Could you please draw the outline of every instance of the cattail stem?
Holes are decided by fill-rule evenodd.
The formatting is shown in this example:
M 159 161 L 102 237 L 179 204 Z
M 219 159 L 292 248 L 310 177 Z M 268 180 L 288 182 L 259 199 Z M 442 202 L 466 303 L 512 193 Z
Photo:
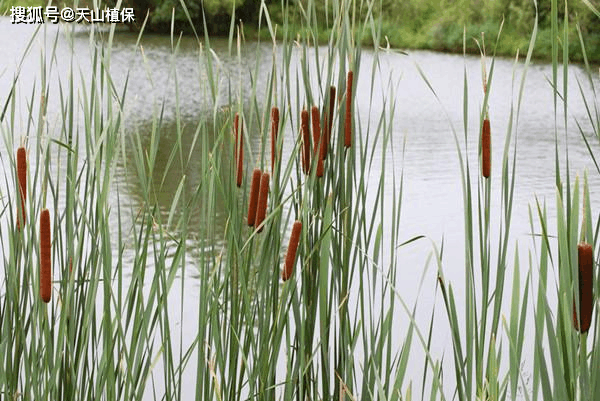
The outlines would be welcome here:
M 275 165 L 277 158 L 277 140 L 279 124 L 279 110 L 277 107 L 273 107 L 271 111 L 271 161 L 272 167 L 271 172 L 274 173 L 275 169 Z
M 578 249 L 579 295 L 579 306 L 580 314 L 578 318 L 575 300 L 573 303 L 573 321 L 575 329 L 585 334 L 590 328 L 594 302 L 593 297 L 593 249 L 591 245 L 586 243 L 579 243 Z
M 346 99 L 345 122 L 345 144 L 344 142 L 346 148 L 351 147 L 352 141 L 352 98 L 353 72 L 349 70 L 347 76 L 346 95 Z
M 43 301 L 47 303 L 51 300 L 51 238 L 50 217 L 48 209 L 44 209 L 41 211 L 40 222 L 40 296 Z
M 302 223 L 298 220 L 294 222 L 290 239 L 285 259 L 284 267 L 282 273 L 282 280 L 287 281 L 291 277 L 293 273 L 293 269 L 295 262 L 298 245 L 302 228 Z
M 484 178 L 488 178 L 490 176 L 491 164 L 490 153 L 491 141 L 490 124 L 489 119 L 485 118 L 483 122 L 482 135 L 481 141 L 482 151 L 482 174 Z
M 24 147 L 19 147 L 17 151 L 17 170 L 18 186 L 20 203 L 19 204 L 21 208 L 17 207 L 17 227 L 20 231 L 21 223 L 22 222 L 24 226 L 26 219 L 26 214 L 25 205 L 27 190 L 27 160 L 26 151 Z
M 303 154 L 302 159 L 303 169 L 305 174 L 309 174 L 310 170 L 310 144 L 309 121 L 309 115 L 308 111 L 304 109 L 301 113 L 301 126 L 303 146 Z
M 270 178 L 269 174 L 266 172 L 262 174 L 260 182 L 259 193 L 256 213 L 255 222 L 255 227 L 257 228 L 258 232 L 262 232 L 263 228 L 262 224 L 265 218 L 266 214 L 267 205 L 269 189 L 269 182 Z
M 237 167 L 237 176 L 236 183 L 239 188 L 242 184 L 243 172 L 243 159 L 244 155 L 243 148 L 244 141 L 243 134 L 243 122 L 240 126 L 239 121 L 239 117 L 237 113 L 236 113 L 234 126 L 235 130 L 236 144 L 235 151 Z M 237 148 L 238 141 L 239 136 L 239 153 Z
M 317 158 L 317 171 L 316 173 L 317 177 L 322 177 L 324 168 L 323 167 L 323 149 L 324 151 L 323 142 L 320 126 L 320 114 L 319 110 L 317 106 L 313 106 L 311 110 L 312 114 L 312 127 L 313 133 L 314 153 L 314 157 Z
M 250 195 L 248 213 L 248 226 L 254 226 L 256 216 L 257 212 L 257 207 L 259 195 L 259 190 L 261 178 L 262 173 L 260 169 L 256 168 L 253 172 L 252 178 Z

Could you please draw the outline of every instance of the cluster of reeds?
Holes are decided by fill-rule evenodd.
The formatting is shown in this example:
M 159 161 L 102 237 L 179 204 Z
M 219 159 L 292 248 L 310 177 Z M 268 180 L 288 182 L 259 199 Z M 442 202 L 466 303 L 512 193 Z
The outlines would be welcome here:
M 444 268 L 458 265 L 433 239 L 432 256 L 438 267 L 432 276 L 425 267 L 422 282 L 435 282 L 444 303 L 448 323 L 440 325 L 433 309 L 428 319 L 418 298 L 411 307 L 396 286 L 402 273 L 402 247 L 423 237 L 401 238 L 400 223 L 403 177 L 384 173 L 393 135 L 394 108 L 383 107 L 379 124 L 360 124 L 358 108 L 353 106 L 357 79 L 349 69 L 360 64 L 360 51 L 354 48 L 354 35 L 374 38 L 374 58 L 378 58 L 382 32 L 354 22 L 353 9 L 335 1 L 328 57 L 314 44 L 318 2 L 308 1 L 301 17 L 308 33 L 292 42 L 289 23 L 284 27 L 282 60 L 274 58 L 273 70 L 282 71 L 269 77 L 265 99 L 256 95 L 261 61 L 250 67 L 250 86 L 236 94 L 250 106 L 233 119 L 228 115 L 225 122 L 201 120 L 189 131 L 177 115 L 174 142 L 160 171 L 161 131 L 153 127 L 169 124 L 158 115 L 149 130 L 121 126 L 123 110 L 115 108 L 126 100 L 111 72 L 110 52 L 93 48 L 93 82 L 76 83 L 73 71 L 61 84 L 61 95 L 48 98 L 59 103 L 62 121 L 55 132 L 42 122 L 36 136 L 38 164 L 28 169 L 25 149 L 17 150 L 17 230 L 0 231 L 10 246 L 5 250 L 0 315 L 0 392 L 6 399 L 182 399 L 194 392 L 196 399 L 383 399 L 414 399 L 415 388 L 430 400 L 502 400 L 506 399 L 599 400 L 598 374 L 600 337 L 594 319 L 594 235 L 590 207 L 585 212 L 585 234 L 577 243 L 579 194 L 556 157 L 557 213 L 556 236 L 543 203 L 535 204 L 540 224 L 532 229 L 537 248 L 528 271 L 523 272 L 518 251 L 511 257 L 511 226 L 517 147 L 513 145 L 517 120 L 510 121 L 502 158 L 496 166 L 501 203 L 493 215 L 491 180 L 470 181 L 474 171 L 466 138 L 481 140 L 481 176 L 491 177 L 490 124 L 487 112 L 481 113 L 481 136 L 465 129 L 464 144 L 455 132 L 464 204 L 464 288 L 444 278 Z M 269 141 L 267 123 L 255 130 L 271 110 L 271 172 L 263 154 L 255 159 L 248 148 L 246 161 L 256 162 L 247 199 L 244 184 L 244 122 L 250 139 L 260 132 L 263 153 Z M 300 60 L 300 88 L 308 95 L 294 99 L 291 82 L 292 46 L 314 51 L 315 65 L 324 68 L 324 95 L 315 91 L 311 79 L 311 57 Z M 39 297 L 48 303 L 55 289 L 61 300 L 47 307 L 38 300 L 30 266 L 35 252 L 40 252 Z M 221 98 L 214 58 L 206 57 L 206 92 Z M 139 183 L 141 195 L 133 206 L 110 195 L 116 185 L 119 195 L 132 182 Z M 40 212 L 39 247 L 27 230 L 26 206 Z M 282 154 L 287 115 L 300 156 Z M 451 355 L 436 350 L 434 335 L 448 327 L 452 345 Z M 7 148 L 13 149 L 15 112 L 1 122 Z M 379 179 L 373 179 L 370 157 L 381 144 L 382 160 Z M 551 1 L 554 38 L 559 38 L 558 3 Z M 334 115 L 336 89 L 346 87 L 339 116 Z M 28 183 L 47 182 L 47 190 L 26 194 Z M 551 84 L 557 99 L 565 99 L 556 72 Z M 234 137 L 234 160 L 219 146 Z M 375 18 L 376 0 L 367 0 L 367 21 Z M 56 210 L 61 229 L 51 230 L 50 210 Z M 17 110 L 16 96 L 9 96 L 4 110 Z M 163 204 L 154 195 L 161 190 L 173 195 Z M 57 56 L 50 53 L 41 64 L 50 68 Z M 293 221 L 286 253 L 282 257 L 283 242 Z M 181 173 L 167 192 L 172 169 Z M 411 361 L 424 358 L 417 375 Z M 280 99 L 282 121 L 272 99 Z M 381 196 L 392 185 L 393 200 Z M 466 88 L 463 118 L 468 121 Z M 268 223 L 268 236 L 256 236 Z M 311 177 L 311 153 L 317 181 Z M 535 32 L 525 66 L 529 66 Z M 300 140 L 295 136 L 300 113 Z M 206 35 L 206 54 L 213 52 Z M 193 150 L 182 139 L 190 135 Z M 40 88 L 50 88 L 43 75 Z M 30 108 L 28 120 L 38 122 Z M 109 50 L 115 27 L 106 41 Z M 124 175 L 122 187 L 113 180 Z M 220 225 L 214 216 L 226 216 Z M 247 222 L 242 217 L 247 202 Z

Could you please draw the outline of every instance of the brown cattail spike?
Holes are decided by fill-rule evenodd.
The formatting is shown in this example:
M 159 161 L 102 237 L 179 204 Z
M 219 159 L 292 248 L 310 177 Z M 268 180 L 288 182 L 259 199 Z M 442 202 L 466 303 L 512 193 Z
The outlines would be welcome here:
M 254 226 L 257 209 L 258 200 L 259 196 L 259 189 L 261 178 L 262 173 L 260 169 L 256 168 L 253 172 L 250 195 L 248 213 L 248 226 Z
M 318 178 L 323 176 L 323 148 L 321 132 L 320 125 L 320 113 L 318 107 L 313 106 L 311 110 L 312 116 L 313 144 L 314 142 L 314 156 L 317 160 L 317 170 L 316 174 Z
M 345 123 L 345 144 L 344 142 L 346 148 L 350 147 L 352 143 L 352 98 L 353 72 L 349 71 L 347 75 L 346 98 Z
M 257 228 L 258 232 L 262 232 L 263 228 L 262 224 L 265 218 L 266 214 L 267 205 L 269 189 L 269 182 L 270 178 L 269 174 L 265 172 L 262 175 L 260 183 L 258 200 L 255 221 L 255 227 Z
M 25 223 L 26 217 L 25 205 L 27 189 L 27 162 L 26 151 L 24 147 L 20 147 L 17 151 L 17 169 L 18 187 L 20 203 L 19 204 L 21 208 L 17 207 L 17 227 L 20 231 L 21 222 Z
M 298 245 L 302 228 L 302 223 L 298 220 L 294 222 L 289 244 L 286 255 L 284 267 L 282 273 L 282 280 L 287 281 L 291 277 L 293 273 L 293 269 L 295 262 Z
M 43 209 L 40 218 L 40 296 L 43 301 L 47 303 L 51 300 L 51 240 L 50 217 L 48 209 Z
M 485 118 L 483 122 L 482 135 L 481 141 L 482 151 L 482 174 L 484 178 L 488 178 L 490 175 L 491 164 L 490 153 L 491 141 L 490 124 L 489 119 Z
M 243 134 L 243 123 L 239 127 L 239 152 L 236 152 L 237 170 L 237 176 L 236 183 L 239 188 L 242 184 L 243 172 L 243 159 L 244 155 L 243 148 L 244 141 Z M 236 135 L 236 144 L 238 140 L 238 123 L 239 119 L 236 113 L 235 127 Z
M 307 110 L 302 110 L 301 115 L 301 126 L 303 146 L 303 154 L 302 159 L 303 169 L 305 174 L 309 174 L 310 170 L 310 145 L 309 122 L 309 114 Z
M 274 172 L 275 170 L 275 165 L 277 158 L 277 141 L 279 122 L 279 110 L 277 107 L 273 107 L 271 111 L 271 161 L 272 167 L 271 171 Z
M 578 319 L 575 300 L 573 303 L 573 320 L 575 329 L 585 334 L 590 328 L 594 302 L 593 297 L 593 250 L 591 245 L 586 243 L 580 243 L 578 246 L 578 259 L 579 281 L 579 294 L 580 318 Z M 581 326 L 578 325 L 580 321 Z
M 329 148 L 331 135 L 332 131 L 332 127 L 334 116 L 335 104 L 336 90 L 336 86 L 331 86 L 329 96 L 329 113 L 328 118 L 326 115 L 326 121 L 325 125 L 327 126 L 327 131 L 325 139 L 325 150 L 324 159 L 328 158 L 327 157 L 327 153 Z

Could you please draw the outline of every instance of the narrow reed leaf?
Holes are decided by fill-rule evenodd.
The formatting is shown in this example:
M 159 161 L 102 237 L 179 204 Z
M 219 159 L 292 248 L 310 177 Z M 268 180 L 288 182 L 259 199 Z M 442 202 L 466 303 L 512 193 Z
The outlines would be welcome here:
M 17 210 L 17 227 L 20 231 L 21 222 L 25 223 L 26 217 L 25 206 L 27 187 L 27 164 L 26 151 L 24 147 L 19 147 L 17 151 L 17 168 L 18 184 L 20 203 L 20 209 Z
M 257 214 L 257 207 L 259 195 L 259 190 L 261 179 L 262 173 L 260 169 L 256 168 L 253 172 L 250 195 L 248 211 L 248 226 L 254 226 L 256 214 Z
M 591 245 L 587 243 L 580 243 L 578 246 L 579 283 L 579 303 L 580 315 L 578 319 L 575 301 L 573 303 L 573 321 L 575 329 L 585 334 L 590 328 L 594 300 L 593 299 L 593 250 Z
M 353 76 L 353 72 L 349 71 L 347 75 L 346 98 L 345 123 L 345 139 L 344 146 L 347 148 L 351 146 L 352 140 L 352 116 L 351 112 L 352 104 L 352 92 Z
M 254 222 L 257 229 L 259 233 L 262 232 L 263 228 L 262 224 L 265 218 L 268 198 L 269 186 L 270 175 L 266 172 L 262 174 L 260 183 L 258 200 L 255 220 Z
M 286 254 L 284 266 L 282 273 L 282 280 L 286 281 L 292 276 L 293 272 L 293 268 L 295 263 L 296 255 L 302 229 L 302 222 L 298 220 L 294 222 L 287 251 Z
M 302 158 L 303 170 L 306 175 L 310 172 L 310 145 L 309 122 L 309 116 L 308 111 L 304 109 L 301 113 L 301 129 L 303 145 L 303 153 Z
M 312 118 L 313 143 L 314 145 L 314 157 L 317 158 L 317 170 L 316 174 L 318 178 L 323 176 L 323 149 L 324 151 L 323 143 L 320 126 L 320 114 L 319 110 L 317 106 L 313 106 L 311 110 Z
M 236 113 L 234 119 L 234 154 L 237 161 L 237 155 L 238 151 L 237 149 L 239 138 L 239 115 L 240 114 Z
M 482 151 L 482 174 L 484 178 L 489 178 L 491 166 L 490 151 L 491 140 L 490 125 L 489 119 L 485 118 L 483 122 L 482 135 L 481 141 Z
M 40 218 L 40 296 L 43 301 L 47 303 L 51 300 L 51 240 L 50 217 L 48 209 L 43 209 Z
M 239 125 L 239 118 L 236 112 L 235 123 L 235 128 L 236 146 L 235 151 L 237 167 L 237 176 L 236 183 L 239 188 L 242 184 L 243 172 L 243 157 L 244 159 L 243 145 L 244 141 L 243 136 L 243 124 Z M 237 147 L 238 141 L 239 136 L 239 153 Z
M 324 124 L 326 128 L 326 131 L 324 143 L 324 159 L 326 159 L 329 148 L 330 140 L 332 131 L 332 127 L 334 116 L 335 104 L 336 90 L 336 86 L 330 86 L 329 95 L 329 110 L 327 114 L 325 111 L 325 120 Z
M 273 107 L 271 111 L 271 166 L 272 164 L 271 172 L 273 173 L 275 170 L 275 163 L 277 159 L 277 140 L 279 124 L 279 110 L 277 107 Z

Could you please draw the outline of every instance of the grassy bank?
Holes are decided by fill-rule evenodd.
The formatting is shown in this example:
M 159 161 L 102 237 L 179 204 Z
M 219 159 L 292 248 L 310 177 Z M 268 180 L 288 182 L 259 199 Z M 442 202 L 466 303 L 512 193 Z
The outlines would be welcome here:
M 90 31 L 89 53 L 76 53 L 71 24 L 61 27 L 67 33 L 30 41 L 44 44 L 34 55 L 41 69 L 34 85 L 22 92 L 20 84 L 33 78 L 15 73 L 10 89 L 0 97 L 0 128 L 5 151 L 0 154 L 4 172 L 0 212 L 1 281 L 0 290 L 0 393 L 5 399 L 128 400 L 309 400 L 332 399 L 391 400 L 600 400 L 600 340 L 596 296 L 599 292 L 597 268 L 600 219 L 590 199 L 586 174 L 600 174 L 600 168 L 576 178 L 560 138 L 568 133 L 567 79 L 572 39 L 567 16 L 561 21 L 557 1 L 552 0 L 547 29 L 533 22 L 514 74 L 515 92 L 506 133 L 493 139 L 502 157 L 490 161 L 488 101 L 494 89 L 494 54 L 505 45 L 491 33 L 485 37 L 489 58 L 481 78 L 473 86 L 464 70 L 463 91 L 455 96 L 463 106 L 463 125 L 448 125 L 456 147 L 456 174 L 461 186 L 463 226 L 448 234 L 464 236 L 464 283 L 450 281 L 444 269 L 458 265 L 444 253 L 444 241 L 420 236 L 401 238 L 404 173 L 394 169 L 393 158 L 402 159 L 402 150 L 392 148 L 395 116 L 403 106 L 396 101 L 394 80 L 379 86 L 378 65 L 385 43 L 384 1 L 333 1 L 323 24 L 319 2 L 306 0 L 303 14 L 296 9 L 263 10 L 259 24 L 274 45 L 273 56 L 250 63 L 241 57 L 242 35 L 232 19 L 228 47 L 243 74 L 230 74 L 211 47 L 211 35 L 196 31 L 191 11 L 180 5 L 197 40 L 198 81 L 210 109 L 190 121 L 180 116 L 178 80 L 174 79 L 174 122 L 165 120 L 164 103 L 148 102 L 151 123 L 127 128 L 126 99 L 133 94 L 111 75 L 111 51 L 116 27 L 109 32 Z M 520 108 L 530 63 L 548 28 L 555 124 L 554 143 L 547 151 L 555 155 L 555 165 L 547 171 L 556 181 L 556 202 L 545 204 L 531 198 L 530 226 L 536 247 L 522 258 L 511 234 L 514 186 L 520 175 L 516 155 L 529 151 L 518 146 Z M 399 290 L 404 274 L 420 275 L 419 266 L 404 266 L 400 249 L 416 241 L 430 241 L 427 265 L 435 266 L 425 295 L 441 306 L 426 312 L 407 302 Z M 593 90 L 585 92 L 588 119 L 578 127 L 592 159 L 597 160 L 600 118 L 591 69 L 586 71 Z M 58 48 L 69 47 L 72 66 L 77 58 L 89 57 L 90 75 L 69 67 L 64 78 L 53 80 Z M 357 101 L 359 76 L 365 83 L 369 121 L 361 120 Z M 121 196 L 128 181 L 138 183 L 142 195 L 136 204 L 126 203 Z M 170 77 L 178 73 L 179 35 L 172 33 Z M 433 351 L 439 332 L 449 333 L 450 347 L 439 354 Z M 167 208 L 158 202 L 165 179 L 174 180 Z M 173 143 L 165 152 L 163 124 L 176 126 Z M 375 43 L 372 63 L 361 63 L 364 42 Z M 159 153 L 168 160 L 163 175 L 155 173 Z M 454 51 L 456 31 L 439 34 Z M 469 109 L 469 95 L 483 96 L 480 108 Z M 146 62 L 141 33 L 133 50 Z M 499 210 L 491 211 L 493 193 L 500 194 Z M 50 214 L 50 237 L 39 221 Z M 479 115 L 477 127 L 468 127 L 469 115 Z M 212 223 L 219 214 L 227 217 L 223 227 Z M 555 225 L 546 218 L 551 207 L 557 217 Z M 259 138 L 261 147 L 252 149 L 250 137 Z M 381 108 L 373 106 L 375 96 L 383 99 Z M 325 52 L 319 47 L 317 37 L 328 44 Z M 196 227 L 195 214 L 201 215 L 202 229 Z M 443 314 L 443 328 L 433 324 Z M 48 104 L 59 110 L 49 116 Z M 184 313 L 192 304 L 194 317 Z
M 537 18 L 538 26 L 537 37 L 533 55 L 534 59 L 548 61 L 552 60 L 552 43 L 561 40 L 552 34 L 549 4 L 543 3 L 538 6 L 527 0 L 484 2 L 480 4 L 474 0 L 441 3 L 425 0 L 392 1 L 386 0 L 369 10 L 369 1 L 351 2 L 356 18 L 363 20 L 369 12 L 379 26 L 383 45 L 404 49 L 423 49 L 462 54 L 464 46 L 469 54 L 479 54 L 481 41 L 483 32 L 487 41 L 496 44 L 496 55 L 511 57 L 519 50 L 522 54 L 527 50 L 534 23 Z M 567 9 L 569 28 L 569 56 L 571 61 L 578 62 L 584 61 L 579 35 L 585 44 L 588 60 L 600 64 L 600 25 L 594 11 L 586 6 L 583 1 L 570 2 Z M 147 1 L 137 5 L 135 12 L 139 20 L 136 29 L 140 29 L 145 13 L 150 10 L 146 31 L 169 34 L 171 30 L 172 11 L 175 10 L 175 29 L 191 35 L 193 31 L 181 4 L 174 1 L 157 4 Z M 210 35 L 228 35 L 233 3 L 229 6 L 211 6 L 203 17 L 200 6 L 193 0 L 186 3 L 190 8 L 190 17 L 201 32 L 204 20 Z M 302 33 L 308 1 L 280 2 L 271 0 L 265 3 L 273 24 L 281 26 L 285 23 L 288 30 Z M 234 19 L 244 24 L 246 37 L 250 39 L 260 37 L 268 39 L 271 32 L 263 25 L 259 28 L 260 5 L 242 1 L 238 1 Z M 327 44 L 331 34 L 332 1 L 315 5 L 315 14 L 311 18 L 316 27 L 316 39 L 323 44 Z M 10 15 L 10 6 L 43 6 L 45 2 L 37 0 L 5 0 L 0 5 L 0 13 Z M 566 8 L 562 7 L 556 14 L 560 19 L 557 32 L 563 32 L 562 21 Z M 373 38 L 368 34 L 360 41 L 365 45 L 373 45 Z M 92 2 L 78 2 L 79 6 L 95 7 Z M 502 25 L 502 34 L 497 44 L 496 39 Z M 463 43 L 463 31 L 468 39 Z M 107 2 L 113 8 L 115 3 Z

